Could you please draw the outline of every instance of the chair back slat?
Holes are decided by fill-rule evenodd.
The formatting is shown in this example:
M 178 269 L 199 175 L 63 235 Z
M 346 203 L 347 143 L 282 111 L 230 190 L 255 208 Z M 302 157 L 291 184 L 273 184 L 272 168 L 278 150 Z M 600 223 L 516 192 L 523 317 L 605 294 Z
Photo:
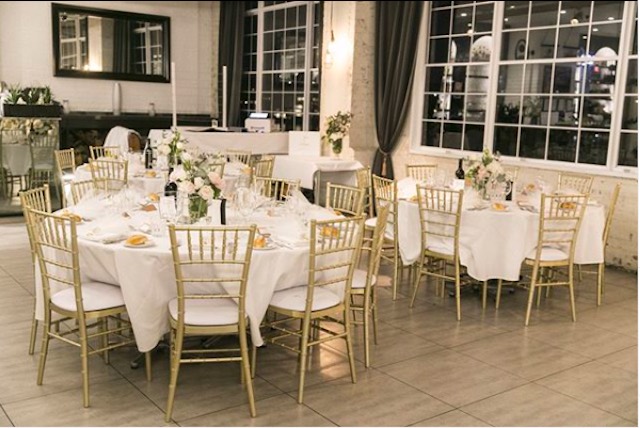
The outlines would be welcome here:
M 227 150 L 221 154 L 226 157 L 228 162 L 238 162 L 246 165 L 250 165 L 252 156 L 252 152 L 248 151 L 238 150 Z
M 313 305 L 314 287 L 327 287 L 343 299 L 350 294 L 353 274 L 362 243 L 364 224 L 364 218 L 361 216 L 321 221 L 314 220 L 310 221 L 310 242 L 309 275 L 305 311 L 310 315 Z
M 422 185 L 416 186 L 421 228 L 421 241 L 423 250 L 426 250 L 428 247 L 442 245 L 453 250 L 454 257 L 458 257 L 459 234 L 464 191 L 438 188 Z
M 105 186 L 103 181 L 99 182 L 97 186 L 95 180 L 84 180 L 82 181 L 76 181 L 71 183 L 71 192 L 73 204 L 76 205 L 81 202 L 84 198 L 89 197 L 95 195 L 98 190 L 104 188 Z
M 272 156 L 263 156 L 260 160 L 256 161 L 253 166 L 254 173 L 252 174 L 256 177 L 268 178 L 272 178 L 275 158 Z
M 300 190 L 300 180 L 293 180 L 254 176 L 253 179 L 254 186 L 262 196 L 269 198 L 273 198 L 277 201 L 285 201 L 292 191 Z
M 364 190 L 365 193 L 364 198 L 364 213 L 369 217 L 373 217 L 373 206 L 372 177 L 371 171 L 370 167 L 364 167 L 356 171 L 356 179 L 357 187 Z
M 617 183 L 614 188 L 614 190 L 608 207 L 605 225 L 603 233 L 603 246 L 606 248 L 607 243 L 615 211 L 621 188 L 621 184 Z
M 28 211 L 32 209 L 48 213 L 52 212 L 49 186 L 46 184 L 42 187 L 20 192 L 20 199 L 30 244 L 30 248 L 32 255 L 32 259 L 35 263 L 36 250 L 35 243 L 35 238 L 33 232 L 33 226 L 31 222 L 31 218 Z
M 100 159 L 95 160 L 91 160 L 89 165 L 94 183 L 97 188 L 102 188 L 107 191 L 115 191 L 119 190 L 128 183 L 128 161 Z
M 538 260 L 543 248 L 557 248 L 563 250 L 569 255 L 570 263 L 573 263 L 573 258 L 577 236 L 587 203 L 588 196 L 583 194 L 569 195 L 543 194 L 541 197 L 541 208 L 539 224 L 537 255 Z
M 169 233 L 176 279 L 178 303 L 178 324 L 184 326 L 185 302 L 190 299 L 198 300 L 232 298 L 236 299 L 239 307 L 239 322 L 244 319 L 246 290 L 256 230 L 256 226 L 229 226 L 197 227 L 169 225 Z
M 593 177 L 588 175 L 574 174 L 570 173 L 562 172 L 558 174 L 558 183 L 557 190 L 572 190 L 578 193 L 583 194 L 590 194 L 592 186 L 593 181 Z
M 118 159 L 123 155 L 119 147 L 90 146 L 90 155 L 92 160 L 96 160 L 105 158 L 106 159 Z
M 338 212 L 344 215 L 353 216 L 358 216 L 362 215 L 364 208 L 364 190 L 360 188 L 349 186 L 327 183 L 326 200 L 325 206 Z
M 437 169 L 437 164 L 407 164 L 406 167 L 406 176 L 410 177 L 419 182 L 433 180 L 435 176 Z

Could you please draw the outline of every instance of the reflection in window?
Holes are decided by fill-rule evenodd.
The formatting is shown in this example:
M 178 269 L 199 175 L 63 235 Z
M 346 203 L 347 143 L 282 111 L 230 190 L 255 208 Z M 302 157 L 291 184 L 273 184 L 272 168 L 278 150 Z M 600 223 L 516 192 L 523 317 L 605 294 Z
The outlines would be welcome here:
M 628 63 L 626 80 L 625 84 L 623 109 L 619 151 L 618 154 L 618 165 L 623 166 L 632 166 L 637 167 L 638 163 L 637 151 L 638 145 L 638 65 L 637 44 L 638 18 L 636 9 L 636 17 L 634 23 L 633 38 L 632 43 L 629 49 L 630 53 Z
M 260 6 L 248 10 L 245 19 L 245 24 L 242 99 L 241 111 L 244 119 L 253 111 L 271 112 L 277 124 L 284 130 L 319 130 L 320 93 L 319 52 L 322 29 L 321 25 L 322 11 L 320 2 L 308 1 L 282 7 L 288 2 L 264 2 L 264 7 Z M 258 32 L 258 20 L 263 22 L 263 33 Z M 258 51 L 262 52 L 262 62 L 258 60 Z M 307 42 L 310 38 L 311 49 L 307 49 Z
M 88 33 L 87 17 L 78 15 L 68 14 L 63 14 L 60 18 L 59 30 L 60 32 L 60 68 L 72 70 L 85 70 L 88 66 L 88 53 L 87 31 Z

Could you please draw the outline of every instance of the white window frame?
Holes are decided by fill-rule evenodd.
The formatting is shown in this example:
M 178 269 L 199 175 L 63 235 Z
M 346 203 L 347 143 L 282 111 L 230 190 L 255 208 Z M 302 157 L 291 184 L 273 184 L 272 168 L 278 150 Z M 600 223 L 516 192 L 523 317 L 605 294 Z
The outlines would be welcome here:
M 503 163 L 520 167 L 579 172 L 587 174 L 638 179 L 638 168 L 629 166 L 617 166 L 622 123 L 621 119 L 626 81 L 630 46 L 633 41 L 634 10 L 637 6 L 637 1 L 625 2 L 621 31 L 622 38 L 618 55 L 618 72 L 616 76 L 614 99 L 614 113 L 611 120 L 610 139 L 606 166 L 506 156 L 502 156 Z M 422 146 L 423 118 L 427 46 L 429 39 L 429 19 L 431 11 L 431 2 L 425 2 L 420 28 L 418 48 L 412 91 L 409 131 L 411 154 L 445 158 L 478 157 L 479 152 L 428 146 Z M 484 129 L 484 146 L 493 152 L 496 113 L 498 73 L 500 62 L 499 54 L 500 50 L 502 26 L 505 2 L 496 1 L 492 31 L 493 51 L 490 62 L 489 89 Z
M 61 56 L 60 63 L 62 64 L 66 61 L 71 60 L 75 61 L 75 70 L 84 70 L 84 65 L 82 59 L 82 45 L 87 43 L 87 36 L 81 36 L 81 29 L 80 16 L 75 16 L 71 18 L 67 17 L 67 22 L 73 21 L 75 30 L 74 37 L 60 39 L 60 48 Z M 63 51 L 62 46 L 64 44 L 70 44 L 75 45 L 75 53 L 72 55 L 62 56 Z
M 151 45 L 151 33 L 156 32 L 160 33 L 160 40 L 162 40 L 162 34 L 163 28 L 161 24 L 155 24 L 152 26 L 149 22 L 145 22 L 143 27 L 135 28 L 133 32 L 135 35 L 142 34 L 144 37 L 144 45 L 135 46 L 134 48 L 144 51 L 144 61 L 137 62 L 133 65 L 137 65 L 144 64 L 144 74 L 149 75 L 153 75 L 153 62 L 162 64 L 162 59 L 158 60 L 154 60 L 151 53 L 153 47 L 162 47 L 162 44 L 156 45 Z
M 306 5 L 307 6 L 305 52 L 305 62 L 304 69 L 292 69 L 287 71 L 292 72 L 305 72 L 305 77 L 303 91 L 304 102 L 302 116 L 302 130 L 307 131 L 309 127 L 311 96 L 311 77 L 313 58 L 313 46 L 312 42 L 314 34 L 314 14 L 316 1 L 290 1 L 283 3 L 267 6 L 265 6 L 264 1 L 258 1 L 257 8 L 248 10 L 246 14 L 257 16 L 257 48 L 256 69 L 254 73 L 256 77 L 256 94 L 255 105 L 256 111 L 262 111 L 262 79 L 264 71 L 263 67 L 264 43 L 264 15 L 266 12 Z M 318 63 L 318 72 L 321 73 L 321 67 Z M 245 75 L 243 72 L 243 79 Z

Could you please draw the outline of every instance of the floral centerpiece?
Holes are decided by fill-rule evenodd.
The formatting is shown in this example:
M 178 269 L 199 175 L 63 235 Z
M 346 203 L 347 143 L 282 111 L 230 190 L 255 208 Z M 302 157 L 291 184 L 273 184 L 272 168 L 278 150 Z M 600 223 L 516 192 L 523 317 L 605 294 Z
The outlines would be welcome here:
M 478 192 L 485 200 L 488 196 L 487 192 L 489 184 L 498 183 L 507 183 L 509 180 L 508 174 L 503 169 L 500 161 L 500 157 L 499 153 L 493 154 L 485 147 L 480 158 L 472 159 L 468 161 L 467 171 L 465 175 L 470 181 L 472 188 Z
M 207 215 L 208 206 L 212 200 L 220 198 L 226 183 L 218 173 L 212 171 L 207 161 L 201 159 L 197 159 L 187 156 L 188 160 L 182 157 L 183 162 L 181 166 L 176 168 L 170 175 L 170 181 L 177 183 L 178 191 L 189 196 L 189 212 L 191 220 L 194 222 Z
M 179 160 L 184 160 L 182 154 L 185 148 L 187 141 L 175 127 L 170 135 L 163 134 L 163 138 L 161 142 L 158 146 L 158 153 L 163 156 L 167 156 L 168 160 L 169 166 L 173 167 L 177 164 Z
M 338 111 L 337 113 L 326 118 L 326 129 L 325 133 L 322 137 L 323 140 L 331 145 L 333 153 L 338 154 L 342 153 L 343 139 L 348 135 L 351 122 L 352 114 L 349 112 Z

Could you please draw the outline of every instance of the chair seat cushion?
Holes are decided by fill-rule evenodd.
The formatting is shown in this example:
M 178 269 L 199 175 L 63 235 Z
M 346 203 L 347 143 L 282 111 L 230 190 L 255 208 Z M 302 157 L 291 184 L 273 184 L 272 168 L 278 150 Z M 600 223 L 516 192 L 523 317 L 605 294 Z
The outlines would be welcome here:
M 185 324 L 189 325 L 208 326 L 216 326 L 237 324 L 239 317 L 239 310 L 238 306 L 232 298 L 220 298 L 218 299 L 185 299 Z M 175 298 L 169 302 L 169 308 L 170 316 L 177 321 L 178 315 L 178 299 Z
M 366 286 L 367 270 L 357 269 L 354 272 L 352 282 L 352 288 L 357 289 L 364 289 Z M 377 279 L 375 275 L 373 275 L 372 280 L 372 285 L 375 285 Z
M 297 311 L 301 312 L 305 311 L 308 286 L 304 285 L 276 292 L 273 296 L 270 302 L 270 306 L 276 307 L 281 309 Z M 314 287 L 314 293 L 312 307 L 313 312 L 333 307 L 341 303 L 341 298 L 331 291 L 321 287 Z
M 375 229 L 377 221 L 377 217 L 372 217 L 374 218 L 370 218 L 365 221 L 365 227 L 369 229 Z M 385 232 L 385 238 L 391 240 L 395 239 L 394 238 L 393 227 L 392 228 L 391 224 L 387 224 Z
M 569 255 L 565 252 L 557 248 L 549 247 L 543 247 L 541 252 L 540 261 L 560 261 L 569 259 Z M 527 255 L 527 259 L 535 260 L 536 256 L 536 248 Z
M 81 285 L 84 312 L 88 312 L 109 309 L 125 305 L 120 287 L 113 285 L 97 282 L 86 282 Z M 74 289 L 75 288 L 71 287 L 58 292 L 51 297 L 52 303 L 58 307 L 68 311 L 76 311 L 76 305 Z
M 429 245 L 427 246 L 427 250 L 433 252 L 443 254 L 449 256 L 453 256 L 454 254 L 454 248 L 452 244 L 438 243 L 440 244 Z

